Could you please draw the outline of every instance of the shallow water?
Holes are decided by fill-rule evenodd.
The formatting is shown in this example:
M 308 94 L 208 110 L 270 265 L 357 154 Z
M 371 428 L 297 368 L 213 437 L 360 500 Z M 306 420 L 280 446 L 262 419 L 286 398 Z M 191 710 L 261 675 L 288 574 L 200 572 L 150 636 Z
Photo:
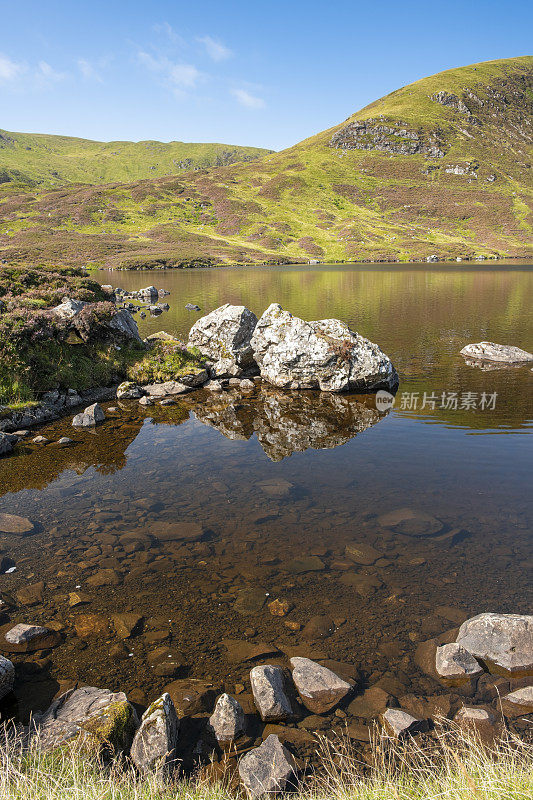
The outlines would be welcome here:
M 168 645 L 172 661 L 182 662 L 175 675 L 210 679 L 232 691 L 249 671 L 244 642 L 266 643 L 279 649 L 356 664 L 370 685 L 386 678 L 398 693 L 438 691 L 412 662 L 416 643 L 450 628 L 469 615 L 485 610 L 530 612 L 532 596 L 532 412 L 530 367 L 487 371 L 467 364 L 458 352 L 467 343 L 487 339 L 533 350 L 533 267 L 424 268 L 383 265 L 174 271 L 147 273 L 98 272 L 98 280 L 132 290 L 152 284 L 170 290 L 170 312 L 139 322 L 142 334 L 162 329 L 185 338 L 192 321 L 225 302 L 243 303 L 259 314 L 273 300 L 304 318 L 338 317 L 381 346 L 394 362 L 402 380 L 393 410 L 379 414 L 373 396 L 337 396 L 258 389 L 248 395 L 228 392 L 217 398 L 198 391 L 173 406 L 141 408 L 136 402 L 123 403 L 96 431 L 73 431 L 67 418 L 40 431 L 52 441 L 69 434 L 76 442 L 70 449 L 21 443 L 14 457 L 0 461 L 0 511 L 29 516 L 40 528 L 29 537 L 3 536 L 0 545 L 16 561 L 16 572 L 0 576 L 0 591 L 14 593 L 23 586 L 45 580 L 44 599 L 29 608 L 18 604 L 11 621 L 62 622 L 64 642 L 50 653 L 50 664 L 30 676 L 19 696 L 22 715 L 31 705 L 43 706 L 61 681 L 70 679 L 143 693 L 149 700 L 172 679 L 153 666 L 154 649 Z M 133 610 L 144 617 L 144 632 L 129 640 L 122 661 L 110 652 L 117 639 L 111 629 L 82 640 L 73 627 L 82 614 L 110 615 Z M 406 535 L 378 520 L 386 512 L 405 507 L 437 517 L 442 529 L 428 536 Z M 344 556 L 346 544 L 355 541 L 372 545 L 380 555 L 372 566 L 355 564 Z M 272 616 L 267 605 L 273 598 L 286 598 L 293 607 L 286 618 Z M 198 522 L 201 540 L 187 540 L 173 525 L 177 522 Z M 91 576 L 103 569 L 114 570 L 113 585 L 91 586 Z M 67 600 L 77 586 L 90 597 L 89 604 L 70 609 Z M 285 621 L 307 624 L 315 616 L 328 618 L 318 626 L 290 631 Z M 184 310 L 185 302 L 199 303 L 200 314 Z M 239 640 L 240 645 L 223 646 L 223 639 Z

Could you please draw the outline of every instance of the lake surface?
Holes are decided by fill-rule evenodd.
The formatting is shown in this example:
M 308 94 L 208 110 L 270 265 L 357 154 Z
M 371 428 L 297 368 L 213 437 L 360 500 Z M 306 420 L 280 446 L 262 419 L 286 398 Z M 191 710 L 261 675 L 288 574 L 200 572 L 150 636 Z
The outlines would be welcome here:
M 272 301 L 307 319 L 338 317 L 382 347 L 397 367 L 401 384 L 393 409 L 379 414 L 373 396 L 283 392 L 259 387 L 252 393 L 226 392 L 216 398 L 199 391 L 168 407 L 123 403 L 96 431 L 73 431 L 69 418 L 42 428 L 50 445 L 20 444 L 14 457 L 0 461 L 0 511 L 28 516 L 40 525 L 29 537 L 3 536 L 0 545 L 16 561 L 17 571 L 0 577 L 0 591 L 15 594 L 21 587 L 45 581 L 42 597 L 32 607 L 18 604 L 11 621 L 61 623 L 65 641 L 31 672 L 19 698 L 21 714 L 48 701 L 61 681 L 77 680 L 153 698 L 174 677 L 206 678 L 231 691 L 248 676 L 251 645 L 354 664 L 368 685 L 381 684 L 394 694 L 439 692 L 438 686 L 420 672 L 412 659 L 417 643 L 453 627 L 467 616 L 484 611 L 531 613 L 532 589 L 532 368 L 488 369 L 468 365 L 458 353 L 465 344 L 485 339 L 533 350 L 533 266 L 468 267 L 373 265 L 96 273 L 99 281 L 134 290 L 151 284 L 169 290 L 170 312 L 138 322 L 143 335 L 162 329 L 184 338 L 195 319 L 224 303 L 245 304 L 259 315 Z M 121 649 L 108 622 L 116 612 L 134 612 L 144 617 L 144 628 Z M 353 542 L 369 544 L 379 552 L 373 564 L 354 563 L 344 551 Z M 272 616 L 267 604 L 278 597 L 292 608 L 286 617 Z M 175 523 L 199 524 L 202 538 L 183 538 Z M 413 525 L 385 517 L 386 513 L 408 508 L 416 517 Z M 69 608 L 68 593 L 85 592 L 89 603 Z M 65 434 L 76 440 L 73 447 L 61 450 L 52 442 Z M 185 311 L 186 302 L 199 304 L 201 313 Z

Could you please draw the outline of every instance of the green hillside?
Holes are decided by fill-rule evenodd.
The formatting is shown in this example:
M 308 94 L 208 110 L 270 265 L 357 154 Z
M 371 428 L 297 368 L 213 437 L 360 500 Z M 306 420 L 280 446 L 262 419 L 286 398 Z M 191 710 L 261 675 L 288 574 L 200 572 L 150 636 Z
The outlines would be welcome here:
M 116 181 L 133 181 L 164 176 L 194 169 L 223 166 L 240 161 L 250 161 L 272 151 L 259 148 L 211 143 L 196 143 L 147 141 L 135 142 L 122 141 L 102 142 L 70 137 L 41 134 L 15 133 L 0 129 L 0 183 L 10 180 L 35 185 L 55 186 L 75 182 L 98 184 Z
M 305 261 L 422 259 L 434 253 L 441 258 L 468 258 L 476 256 L 531 256 L 533 236 L 533 187 L 531 164 L 533 129 L 533 56 L 477 64 L 444 72 L 398 90 L 355 113 L 338 125 L 284 151 L 250 162 L 154 179 L 34 192 L 0 185 L 0 254 L 10 259 L 129 267 L 207 263 L 251 263 Z

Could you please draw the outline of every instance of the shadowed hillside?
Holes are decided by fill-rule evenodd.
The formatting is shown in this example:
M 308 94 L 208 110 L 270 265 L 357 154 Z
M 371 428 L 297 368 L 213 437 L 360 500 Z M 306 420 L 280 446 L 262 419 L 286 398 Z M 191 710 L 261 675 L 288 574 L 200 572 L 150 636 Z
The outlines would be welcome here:
M 533 229 L 531 164 L 533 79 L 533 56 L 477 64 L 440 73 L 398 90 L 359 111 L 340 124 L 282 152 L 250 162 L 141 181 L 34 191 L 8 184 L 0 187 L 0 253 L 11 259 L 87 263 L 134 268 L 146 266 L 346 260 L 411 260 L 434 254 L 442 258 L 468 258 L 478 255 L 530 256 Z

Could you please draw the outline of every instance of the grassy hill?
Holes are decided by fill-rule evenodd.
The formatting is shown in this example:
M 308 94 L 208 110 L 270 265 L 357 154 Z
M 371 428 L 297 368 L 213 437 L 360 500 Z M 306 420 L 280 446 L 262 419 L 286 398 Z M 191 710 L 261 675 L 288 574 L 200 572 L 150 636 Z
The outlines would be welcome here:
M 0 185 L 0 255 L 10 259 L 74 264 L 89 263 L 135 268 L 141 266 L 177 266 L 200 263 L 281 263 L 310 260 L 404 260 L 424 258 L 431 254 L 446 258 L 500 255 L 523 256 L 532 255 L 533 225 L 533 187 L 531 164 L 533 129 L 533 56 L 481 63 L 444 72 L 398 90 L 357 112 L 338 125 L 284 151 L 250 162 L 153 179 L 33 191 L 10 184 Z
M 164 176 L 194 169 L 223 166 L 237 162 L 253 160 L 272 151 L 259 148 L 211 143 L 196 143 L 147 141 L 135 142 L 124 141 L 102 142 L 71 137 L 40 134 L 14 133 L 0 129 L 0 183 L 10 180 L 23 184 L 53 186 L 79 182 L 97 184 L 119 181 L 133 181 Z

